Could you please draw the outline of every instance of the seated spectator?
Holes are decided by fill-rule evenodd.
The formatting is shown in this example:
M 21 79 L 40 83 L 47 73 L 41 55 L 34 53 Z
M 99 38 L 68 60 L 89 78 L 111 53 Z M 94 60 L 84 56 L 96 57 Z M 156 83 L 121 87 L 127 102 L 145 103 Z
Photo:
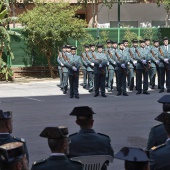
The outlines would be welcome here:
M 68 153 L 69 138 L 67 137 L 68 131 L 68 129 L 67 128 L 62 126 L 63 127 L 47 127 L 41 132 L 40 136 L 46 138 L 48 138 L 48 144 L 51 151 L 51 155 L 46 159 L 41 160 L 36 162 L 32 165 L 32 170 L 55 170 L 57 169 L 62 170 L 82 170 L 83 168 L 82 164 L 80 162 L 74 161 L 69 160 L 66 156 Z
M 29 170 L 28 163 L 28 161 L 26 157 L 25 150 L 23 143 L 19 142 L 10 142 L 12 143 L 7 143 L 0 146 L 0 169 L 3 170 Z
M 125 170 L 149 170 L 149 160 L 144 150 L 140 148 L 128 147 L 123 147 L 114 157 L 114 158 L 123 160 L 125 161 L 124 166 Z
M 113 150 L 111 146 L 111 141 L 109 137 L 110 136 L 104 135 L 106 134 L 97 133 L 92 129 L 94 121 L 93 118 L 93 114 L 95 114 L 92 109 L 87 106 L 83 106 L 81 107 L 75 107 L 73 110 L 70 114 L 70 115 L 78 117 L 77 118 L 76 122 L 80 127 L 80 131 L 77 133 L 70 135 L 71 142 L 69 145 L 69 157 L 83 156 L 92 155 L 109 155 L 113 156 L 114 154 Z
M 5 112 L 1 110 L 0 111 L 0 145 L 1 145 L 11 142 L 22 142 L 24 145 L 25 151 L 27 156 L 28 162 L 29 160 L 28 150 L 27 148 L 25 140 L 22 138 L 14 137 L 10 135 L 13 131 L 13 125 L 12 112 L 10 111 L 5 111 Z
M 170 170 L 170 160 L 169 162 L 170 154 L 170 112 L 163 112 L 155 118 L 157 120 L 163 123 L 165 129 L 167 134 L 168 138 L 164 144 L 154 147 L 151 148 L 150 153 L 150 161 L 151 159 L 150 168 L 152 170 Z

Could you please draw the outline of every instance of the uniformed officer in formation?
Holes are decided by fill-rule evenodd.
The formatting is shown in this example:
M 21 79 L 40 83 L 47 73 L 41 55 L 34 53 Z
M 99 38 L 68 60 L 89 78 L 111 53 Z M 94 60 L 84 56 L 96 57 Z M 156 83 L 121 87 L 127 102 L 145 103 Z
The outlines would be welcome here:
M 159 115 L 158 115 L 156 119 L 164 124 L 164 127 L 166 131 L 167 135 L 168 138 L 164 144 L 157 146 L 151 148 L 149 156 L 150 156 L 150 161 L 151 159 L 150 165 L 150 169 L 153 170 L 169 170 L 170 168 L 170 163 L 169 159 L 170 155 L 169 149 L 170 151 L 170 112 L 164 112 Z
M 78 156 L 97 155 L 109 155 L 113 156 L 114 154 L 113 150 L 111 146 L 111 141 L 109 137 L 109 136 L 100 133 L 96 133 L 93 129 L 92 130 L 94 121 L 93 116 L 93 114 L 95 114 L 91 108 L 87 106 L 83 106 L 79 107 L 75 107 L 70 114 L 71 116 L 75 116 L 77 117 L 76 122 L 77 125 L 80 126 L 80 131 L 74 134 L 72 134 L 69 136 L 71 140 L 71 142 L 69 145 L 69 151 L 70 149 L 69 156 L 72 157 Z
M 68 152 L 69 148 L 69 143 L 70 141 L 68 137 L 67 138 L 68 132 L 68 128 L 63 126 L 58 126 L 60 127 L 47 127 L 41 132 L 40 136 L 48 139 L 48 145 L 51 151 L 51 155 L 46 159 L 34 162 L 32 166 L 31 170 L 54 170 L 58 169 L 63 170 L 83 170 L 83 167 L 81 163 L 76 161 L 69 160 L 67 157 Z
M 123 93 L 124 96 L 128 96 L 127 92 L 126 91 L 126 78 L 128 74 L 128 66 L 129 52 L 123 49 L 125 48 L 123 44 L 125 43 L 122 42 L 120 43 L 119 44 L 119 48 L 115 53 L 116 68 L 115 68 L 117 76 L 116 79 L 117 77 L 117 92 L 118 90 L 117 96 L 121 95 Z
M 81 66 L 81 60 L 80 55 L 79 57 L 76 53 L 76 50 L 77 48 L 73 46 L 71 48 L 71 54 L 67 55 L 67 59 L 68 60 L 64 61 L 64 65 L 68 68 L 69 81 L 70 89 L 70 98 L 76 97 L 75 98 L 79 99 L 79 94 L 78 90 L 79 84 L 79 70 Z
M 93 57 L 92 54 L 95 55 L 96 55 L 95 48 L 95 44 L 91 44 L 89 45 L 90 47 L 90 51 L 86 53 L 87 70 L 88 76 L 88 84 L 89 88 L 88 86 L 89 92 L 92 92 L 94 87 L 94 63 L 91 61 L 93 61 Z
M 92 54 L 93 58 L 93 60 L 92 60 L 94 64 L 94 80 L 95 84 L 94 85 L 95 89 L 95 93 L 94 97 L 100 96 L 99 95 L 99 88 L 101 91 L 101 96 L 103 97 L 107 97 L 105 93 L 105 89 L 106 75 L 106 70 L 107 72 L 106 68 L 109 64 L 107 59 L 107 55 L 104 53 L 103 52 L 103 46 L 102 44 L 98 44 L 97 47 L 97 51 L 99 51 L 95 54 L 97 55 Z
M 137 39 L 133 39 L 132 42 L 132 46 L 133 47 L 129 48 L 129 58 L 130 56 L 129 61 L 129 70 L 128 74 L 129 82 L 129 89 L 131 92 L 134 88 L 134 70 L 136 69 L 136 65 L 137 61 L 135 58 L 136 53 L 136 49 L 138 46 L 138 41 Z M 136 77 L 137 79 L 137 76 Z
M 153 40 L 153 45 L 150 49 L 150 65 L 149 72 L 150 76 L 149 74 L 150 79 L 151 89 L 154 89 L 155 88 L 155 84 L 156 72 L 158 76 L 158 88 L 160 85 L 160 80 L 159 67 L 158 69 L 160 61 L 159 60 L 159 54 L 160 56 L 159 47 L 159 41 L 157 40 Z
M 143 89 L 143 93 L 144 94 L 151 94 L 148 91 L 148 80 L 149 64 L 149 51 L 146 47 L 145 49 L 145 42 L 144 40 L 140 40 L 140 47 L 136 48 L 136 53 L 135 57 L 137 61 L 136 67 L 137 77 L 138 75 L 137 80 L 137 93 L 135 94 L 141 94 Z M 142 87 L 142 74 L 143 76 L 143 88 Z
M 25 150 L 24 146 L 22 142 L 12 142 L 8 143 L 5 143 L 7 144 L 0 145 L 0 169 L 3 170 L 29 170 L 28 161 L 26 157 Z
M 63 62 L 66 61 L 67 57 L 66 56 L 67 45 L 63 45 L 62 50 L 62 52 L 59 52 L 58 58 L 57 59 L 58 63 L 62 70 L 62 85 L 60 86 L 62 90 L 63 88 L 63 94 L 66 94 L 67 93 L 68 85 L 68 69 L 64 66 Z
M 83 88 L 86 89 L 87 83 L 87 65 L 88 65 L 86 61 L 86 53 L 90 52 L 89 51 L 89 45 L 87 44 L 85 45 L 84 46 L 84 52 L 82 53 L 81 64 L 82 62 L 81 68 L 83 72 Z
M 124 147 L 113 157 L 117 159 L 123 160 L 125 161 L 124 164 L 124 169 L 127 170 L 150 170 L 149 165 L 149 161 L 150 161 L 146 154 L 144 150 L 140 148 L 130 147 Z
M 1 145 L 11 142 L 22 142 L 24 146 L 28 161 L 29 161 L 29 156 L 27 147 L 26 142 L 23 138 L 19 138 L 17 137 L 11 136 L 11 134 L 13 131 L 13 127 L 12 112 L 10 111 L 6 111 L 0 110 L 0 145 Z
M 165 76 L 166 73 L 166 86 L 168 94 L 170 91 L 170 50 L 169 39 L 166 37 L 164 37 L 163 42 L 164 43 L 159 49 L 160 54 L 159 57 L 160 62 L 159 66 L 160 76 L 160 88 L 161 88 L 159 92 L 160 93 L 164 92 Z

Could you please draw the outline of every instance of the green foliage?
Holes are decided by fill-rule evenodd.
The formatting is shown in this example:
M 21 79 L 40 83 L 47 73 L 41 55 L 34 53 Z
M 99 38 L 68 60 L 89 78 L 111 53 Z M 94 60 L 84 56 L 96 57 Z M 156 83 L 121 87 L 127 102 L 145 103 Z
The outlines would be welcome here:
M 129 44 L 130 47 L 132 45 L 131 41 L 134 39 L 138 39 L 139 41 L 140 37 L 137 37 L 139 36 L 135 33 L 130 31 L 129 27 L 125 32 L 124 39 L 128 40 Z
M 152 28 L 148 28 L 144 30 L 144 34 L 143 39 L 148 38 L 152 41 L 154 36 L 154 32 Z

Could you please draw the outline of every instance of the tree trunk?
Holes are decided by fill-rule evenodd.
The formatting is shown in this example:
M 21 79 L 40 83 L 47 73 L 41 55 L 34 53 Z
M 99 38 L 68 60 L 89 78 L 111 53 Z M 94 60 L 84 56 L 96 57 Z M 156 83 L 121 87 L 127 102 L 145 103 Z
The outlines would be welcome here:
M 52 67 L 50 57 L 51 59 L 51 55 L 48 55 L 47 58 L 49 68 L 51 77 L 54 78 L 56 78 L 55 73 L 54 75 L 53 68 Z

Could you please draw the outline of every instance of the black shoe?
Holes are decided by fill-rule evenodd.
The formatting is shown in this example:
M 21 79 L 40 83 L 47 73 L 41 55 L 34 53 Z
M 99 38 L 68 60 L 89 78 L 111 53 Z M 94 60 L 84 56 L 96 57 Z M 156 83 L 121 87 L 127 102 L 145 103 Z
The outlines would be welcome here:
M 164 92 L 164 89 L 162 89 L 158 92 L 160 93 Z
M 104 94 L 100 95 L 103 97 L 108 97 Z
M 63 94 L 67 94 L 67 90 L 65 90 L 64 89 Z
M 147 95 L 150 94 L 150 93 L 146 91 L 142 93 L 145 94 Z
M 70 96 L 70 98 L 73 98 L 73 96 Z
M 158 85 L 158 89 L 161 89 L 160 85 L 159 87 Z
M 130 96 L 126 93 L 123 93 L 123 96 Z
M 170 89 L 168 89 L 167 92 L 170 93 Z
M 83 85 L 84 90 L 86 87 L 86 85 Z
M 79 96 L 77 95 L 76 94 L 75 98 L 79 99 Z
M 132 91 L 133 89 L 133 87 L 130 87 L 129 90 Z
M 94 97 L 100 96 L 99 95 L 99 94 L 95 94 Z
M 65 88 L 61 87 L 60 86 L 60 90 L 63 90 Z
M 138 90 L 136 94 L 141 94 L 140 90 L 139 92 Z
M 154 89 L 154 86 L 152 86 L 151 89 Z
M 118 91 L 117 96 L 120 96 L 121 94 L 121 92 L 119 92 Z
M 93 91 L 93 87 L 92 89 L 89 89 L 89 92 L 92 92 Z

